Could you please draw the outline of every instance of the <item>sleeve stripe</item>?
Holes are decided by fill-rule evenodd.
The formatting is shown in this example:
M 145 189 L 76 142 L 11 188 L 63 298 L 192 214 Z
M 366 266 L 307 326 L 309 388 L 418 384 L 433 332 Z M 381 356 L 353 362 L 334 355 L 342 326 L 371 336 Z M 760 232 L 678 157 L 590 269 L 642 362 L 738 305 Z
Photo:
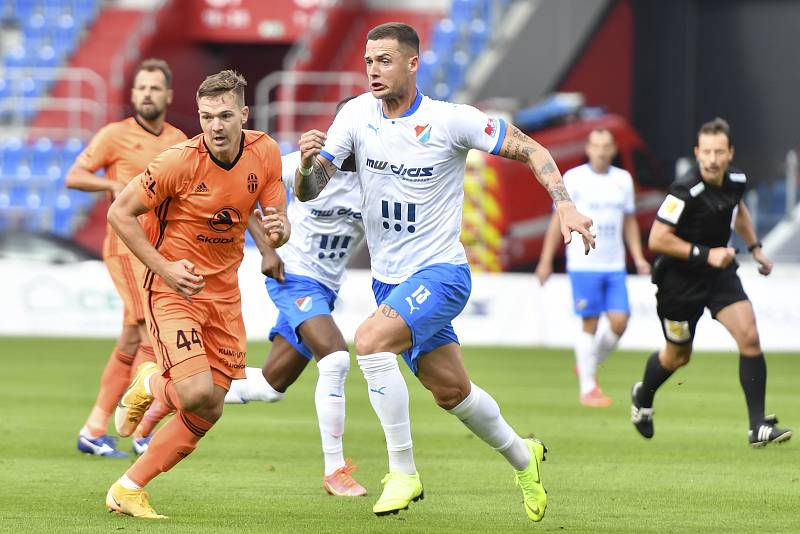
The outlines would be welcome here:
M 324 150 L 321 150 L 320 155 L 327 159 L 331 162 L 334 162 L 334 156 L 328 152 Z
M 499 125 L 499 129 L 498 140 L 495 146 L 490 153 L 494 155 L 498 154 L 501 148 L 505 138 L 506 132 L 506 122 L 502 118 L 498 119 Z

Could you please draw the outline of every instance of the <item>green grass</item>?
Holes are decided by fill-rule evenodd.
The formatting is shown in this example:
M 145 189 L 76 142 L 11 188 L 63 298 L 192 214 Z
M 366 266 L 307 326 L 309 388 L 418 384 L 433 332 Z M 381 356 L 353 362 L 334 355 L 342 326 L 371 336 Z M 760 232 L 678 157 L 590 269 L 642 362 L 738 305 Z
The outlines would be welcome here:
M 311 367 L 278 405 L 228 406 L 223 418 L 188 459 L 148 485 L 156 509 L 172 518 L 161 524 L 106 514 L 103 504 L 106 490 L 131 461 L 82 456 L 75 451 L 76 435 L 94 400 L 99 374 L 113 343 L 105 340 L 0 338 L 0 532 L 185 532 L 198 533 L 235 532 L 508 532 L 524 530 L 590 532 L 643 532 L 800 531 L 800 443 L 751 450 L 747 445 L 745 407 L 737 375 L 738 356 L 702 354 L 664 386 L 657 397 L 656 436 L 650 443 L 639 437 L 629 422 L 628 387 L 641 375 L 645 353 L 614 354 L 601 373 L 604 390 L 616 399 L 612 409 L 594 410 L 578 406 L 572 358 L 568 350 L 468 348 L 464 352 L 473 380 L 495 396 L 509 422 L 522 434 L 536 433 L 551 448 L 542 473 L 551 498 L 545 521 L 535 526 L 526 519 L 512 473 L 502 458 L 469 433 L 456 419 L 436 407 L 428 393 L 410 376 L 411 412 L 417 464 L 425 484 L 426 499 L 397 516 L 377 518 L 370 512 L 386 467 L 384 440 L 355 363 L 347 384 L 348 406 L 345 452 L 361 466 L 356 477 L 371 491 L 368 497 L 349 500 L 328 497 L 320 487 L 322 463 L 313 400 L 316 371 Z M 798 425 L 800 360 L 799 354 L 769 354 L 768 408 L 777 411 L 789 425 Z M 261 365 L 267 346 L 256 342 L 250 346 L 250 364 Z

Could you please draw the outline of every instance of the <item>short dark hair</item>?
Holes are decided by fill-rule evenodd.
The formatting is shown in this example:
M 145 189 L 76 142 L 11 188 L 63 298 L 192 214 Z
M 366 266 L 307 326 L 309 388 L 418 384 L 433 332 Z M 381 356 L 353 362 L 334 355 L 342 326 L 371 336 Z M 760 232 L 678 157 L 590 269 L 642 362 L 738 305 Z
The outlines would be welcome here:
M 150 72 L 161 71 L 164 75 L 166 87 L 168 90 L 172 85 L 172 73 L 168 64 L 165 60 L 157 58 L 148 58 L 141 62 L 134 73 L 134 80 L 138 73 L 142 71 Z
M 600 134 L 608 133 L 611 137 L 613 142 L 616 142 L 615 137 L 613 133 L 608 128 L 602 127 L 598 127 L 592 129 L 587 137 L 587 141 L 590 136 L 595 133 Z
M 419 36 L 414 28 L 406 24 L 398 22 L 391 22 L 382 24 L 371 29 L 367 35 L 367 40 L 392 39 L 397 40 L 400 45 L 404 45 L 411 48 L 415 54 L 419 55 L 420 43 Z
M 712 120 L 703 124 L 700 128 L 697 134 L 697 140 L 699 146 L 699 137 L 704 134 L 708 135 L 725 134 L 728 140 L 729 147 L 733 145 L 730 131 L 730 127 L 727 121 L 719 117 L 717 117 Z
M 241 107 L 245 105 L 244 91 L 247 83 L 244 77 L 234 70 L 224 70 L 216 74 L 208 76 L 201 84 L 196 95 L 197 100 L 204 97 L 208 97 L 215 98 L 229 92 L 233 93 Z

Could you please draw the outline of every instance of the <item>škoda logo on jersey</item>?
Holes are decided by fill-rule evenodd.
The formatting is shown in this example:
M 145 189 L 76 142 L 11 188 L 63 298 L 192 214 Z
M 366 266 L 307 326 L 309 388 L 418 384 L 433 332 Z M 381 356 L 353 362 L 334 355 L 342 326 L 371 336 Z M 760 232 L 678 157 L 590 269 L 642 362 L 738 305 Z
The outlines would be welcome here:
M 241 216 L 238 210 L 232 207 L 224 207 L 217 210 L 208 221 L 208 224 L 211 229 L 216 232 L 226 232 L 241 221 Z
M 248 192 L 252 194 L 256 192 L 258 185 L 258 178 L 256 174 L 250 172 L 247 179 L 247 186 Z

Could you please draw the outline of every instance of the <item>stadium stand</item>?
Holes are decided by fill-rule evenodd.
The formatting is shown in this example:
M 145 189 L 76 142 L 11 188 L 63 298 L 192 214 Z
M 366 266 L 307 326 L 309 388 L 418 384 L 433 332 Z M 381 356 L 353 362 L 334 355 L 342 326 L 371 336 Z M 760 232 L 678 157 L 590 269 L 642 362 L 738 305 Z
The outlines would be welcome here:
M 26 230 L 70 236 L 98 195 L 64 189 L 64 175 L 84 145 L 81 139 L 71 138 L 61 141 L 45 137 L 26 139 L 26 130 L 39 111 L 42 100 L 50 91 L 55 77 L 40 74 L 66 65 L 99 11 L 99 2 L 95 0 L 5 0 L 0 5 L 0 21 L 4 35 L 2 42 L 2 77 L 0 81 L 0 123 L 14 134 L 0 141 L 0 230 Z

